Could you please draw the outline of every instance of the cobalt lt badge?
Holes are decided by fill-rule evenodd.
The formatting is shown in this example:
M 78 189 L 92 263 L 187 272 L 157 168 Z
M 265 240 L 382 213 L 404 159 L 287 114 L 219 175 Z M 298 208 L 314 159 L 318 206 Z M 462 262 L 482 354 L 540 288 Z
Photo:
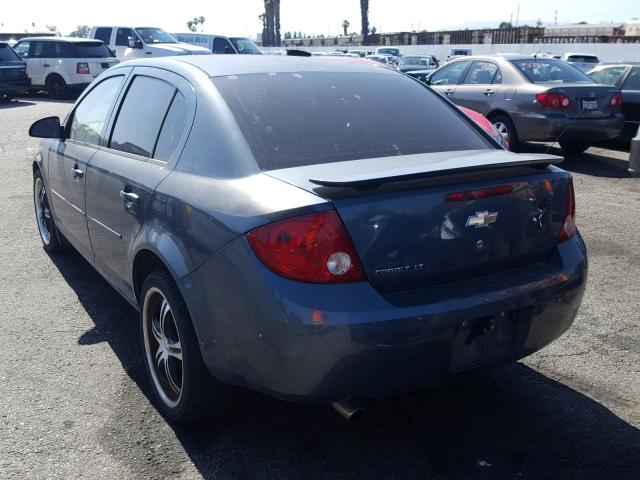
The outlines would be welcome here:
M 481 228 L 488 227 L 492 224 L 495 223 L 498 217 L 498 212 L 482 211 L 484 212 L 476 212 L 476 214 L 468 217 L 466 224 L 466 227 L 470 227 Z

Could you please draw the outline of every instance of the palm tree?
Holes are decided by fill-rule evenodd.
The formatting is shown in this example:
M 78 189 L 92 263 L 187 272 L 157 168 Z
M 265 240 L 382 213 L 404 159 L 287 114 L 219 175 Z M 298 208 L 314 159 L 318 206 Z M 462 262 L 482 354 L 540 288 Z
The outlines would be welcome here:
M 280 0 L 273 0 L 274 4 L 274 10 L 275 32 L 275 43 L 277 47 L 281 46 L 280 20 Z
M 347 31 L 350 25 L 350 22 L 347 20 L 343 20 L 342 23 L 342 27 L 344 32 L 344 36 L 347 36 Z
M 369 0 L 360 0 L 361 16 L 361 33 L 363 37 L 363 43 L 365 46 L 368 42 L 369 25 L 368 14 L 369 4 Z

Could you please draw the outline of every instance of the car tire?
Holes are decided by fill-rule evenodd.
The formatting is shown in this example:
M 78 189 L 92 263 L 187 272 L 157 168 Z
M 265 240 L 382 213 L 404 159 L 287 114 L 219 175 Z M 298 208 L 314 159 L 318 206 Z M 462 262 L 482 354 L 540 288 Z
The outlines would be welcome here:
M 172 277 L 165 271 L 155 271 L 148 276 L 142 286 L 140 298 L 140 319 L 141 337 L 145 368 L 151 385 L 158 409 L 166 418 L 179 422 L 189 422 L 206 417 L 224 410 L 230 402 L 232 388 L 216 381 L 209 373 L 203 361 L 198 342 L 189 313 L 179 290 Z
M 45 84 L 45 88 L 48 94 L 51 98 L 58 99 L 66 99 L 69 95 L 69 88 L 68 86 L 62 77 L 56 74 L 52 74 L 47 77 Z
M 33 187 L 34 197 L 34 204 L 36 223 L 40 236 L 45 251 L 52 253 L 60 252 L 66 248 L 67 243 L 63 236 L 57 229 L 49 204 L 49 199 L 45 185 L 40 170 L 36 170 L 34 177 L 34 183 Z
M 587 150 L 591 146 L 587 143 L 581 142 L 563 142 L 559 142 L 561 147 L 566 154 L 577 154 L 582 153 Z
M 490 117 L 490 120 L 500 135 L 501 134 L 506 133 L 510 151 L 517 152 L 521 150 L 521 144 L 518 138 L 515 126 L 512 121 L 507 115 L 502 114 L 498 114 Z

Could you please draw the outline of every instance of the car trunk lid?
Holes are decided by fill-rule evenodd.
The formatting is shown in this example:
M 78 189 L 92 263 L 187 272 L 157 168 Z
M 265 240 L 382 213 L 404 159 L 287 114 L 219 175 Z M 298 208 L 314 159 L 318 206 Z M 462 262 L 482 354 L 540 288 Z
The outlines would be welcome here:
M 550 164 L 561 162 L 561 158 L 543 155 L 517 155 L 502 151 L 492 150 L 424 154 L 361 160 L 269 171 L 267 174 L 317 194 L 331 201 L 344 223 L 357 251 L 368 279 L 382 293 L 400 292 L 453 282 L 461 278 L 473 278 L 540 262 L 547 257 L 556 243 L 563 219 L 569 176 L 560 170 L 546 168 Z
M 575 83 L 576 84 L 564 84 L 560 86 L 551 87 L 546 90 L 547 93 L 556 93 L 565 95 L 570 99 L 571 103 L 568 108 L 560 109 L 553 109 L 553 111 L 558 111 L 563 113 L 570 118 L 596 118 L 609 117 L 614 113 L 615 109 L 611 106 L 610 102 L 613 97 L 620 92 L 618 88 L 603 85 Z

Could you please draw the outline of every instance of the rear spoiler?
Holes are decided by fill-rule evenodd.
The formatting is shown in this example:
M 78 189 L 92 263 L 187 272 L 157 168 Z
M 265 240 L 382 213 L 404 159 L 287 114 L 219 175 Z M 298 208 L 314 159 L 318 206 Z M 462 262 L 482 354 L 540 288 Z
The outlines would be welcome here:
M 311 168 L 308 179 L 310 183 L 324 187 L 355 188 L 371 187 L 385 183 L 418 179 L 463 173 L 487 171 L 506 168 L 523 167 L 533 167 L 543 169 L 550 165 L 562 164 L 563 157 L 543 154 L 519 154 L 498 150 L 486 151 L 450 152 L 443 154 L 423 154 L 360 160 L 333 164 L 318 165 L 319 168 Z

